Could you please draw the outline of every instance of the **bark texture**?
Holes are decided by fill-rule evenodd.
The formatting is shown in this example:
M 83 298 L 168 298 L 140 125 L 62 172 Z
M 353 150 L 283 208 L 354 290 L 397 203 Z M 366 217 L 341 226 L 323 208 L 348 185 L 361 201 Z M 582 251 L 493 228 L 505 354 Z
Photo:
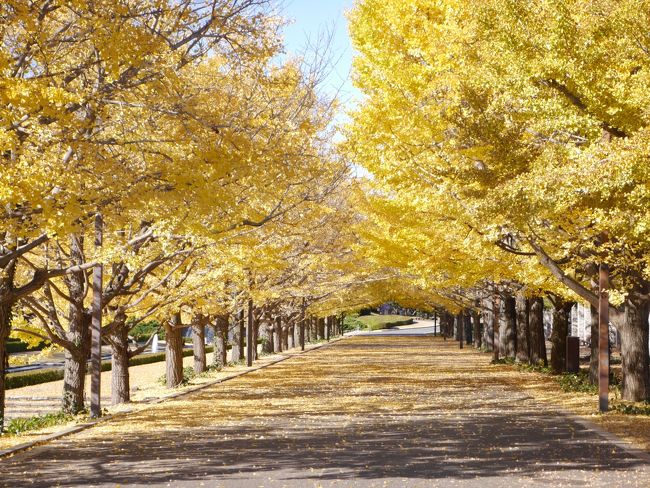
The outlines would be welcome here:
M 648 339 L 648 317 L 650 310 L 650 300 L 644 296 L 648 291 L 647 286 L 644 294 L 634 292 L 630 293 L 624 305 L 624 312 L 620 318 L 618 330 L 621 336 L 622 377 L 621 396 L 623 400 L 637 402 L 646 400 L 650 398 L 650 373 Z
M 227 363 L 227 342 L 229 318 L 228 315 L 220 315 L 216 317 L 215 324 L 213 328 L 214 332 L 214 343 L 213 366 L 219 368 L 223 368 Z
M 111 402 L 113 405 L 130 402 L 130 387 L 129 364 L 130 356 L 128 342 L 128 329 L 125 327 L 117 327 L 106 335 L 105 339 L 110 345 L 112 354 L 111 361 L 112 366 L 111 373 Z
M 207 369 L 206 355 L 205 340 L 205 321 L 203 316 L 198 315 L 193 318 L 192 329 L 193 354 L 194 358 L 194 364 L 193 364 L 195 373 L 199 374 L 205 372 Z
M 172 318 L 171 322 L 165 323 L 166 343 L 166 386 L 169 388 L 177 387 L 183 383 L 183 343 L 182 334 L 180 313 L 176 313 Z
M 570 312 L 575 302 L 568 302 L 564 301 L 558 297 L 555 301 L 553 311 L 553 325 L 551 337 L 551 370 L 555 375 L 566 371 L 566 343 L 569 332 Z
M 523 363 L 528 363 L 530 360 L 530 339 L 529 318 L 528 301 L 523 292 L 519 292 L 516 297 L 516 330 L 517 334 L 516 347 L 516 361 Z
M 543 298 L 537 297 L 530 300 L 529 305 L 529 320 L 531 344 L 530 345 L 530 361 L 532 365 L 542 364 L 547 367 L 547 359 L 543 319 Z
M 506 357 L 513 359 L 516 357 L 516 300 L 512 295 L 508 294 L 503 298 L 503 318 L 505 325 L 504 332 L 505 330 L 505 336 L 504 340 L 505 352 Z
M 599 360 L 598 356 L 599 352 L 599 324 L 598 309 L 592 305 L 590 305 L 590 331 L 591 335 L 590 342 L 590 352 L 589 375 L 590 384 L 598 385 L 599 377 L 599 365 L 598 367 Z

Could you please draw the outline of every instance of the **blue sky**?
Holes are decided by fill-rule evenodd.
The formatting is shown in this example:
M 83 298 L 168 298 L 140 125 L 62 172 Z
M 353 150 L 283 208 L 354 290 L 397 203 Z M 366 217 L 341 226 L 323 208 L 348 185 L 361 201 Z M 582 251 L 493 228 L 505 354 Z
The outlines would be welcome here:
M 298 53 L 302 51 L 310 39 L 314 43 L 321 32 L 328 31 L 333 31 L 332 48 L 332 60 L 336 62 L 334 68 L 325 82 L 323 87 L 327 92 L 332 94 L 340 87 L 339 97 L 343 106 L 348 105 L 355 99 L 359 98 L 358 92 L 353 87 L 350 78 L 350 71 L 353 52 L 347 29 L 347 23 L 344 12 L 352 7 L 353 0 L 284 0 L 282 13 L 284 17 L 292 20 L 292 24 L 286 27 L 284 32 L 286 48 L 289 53 Z

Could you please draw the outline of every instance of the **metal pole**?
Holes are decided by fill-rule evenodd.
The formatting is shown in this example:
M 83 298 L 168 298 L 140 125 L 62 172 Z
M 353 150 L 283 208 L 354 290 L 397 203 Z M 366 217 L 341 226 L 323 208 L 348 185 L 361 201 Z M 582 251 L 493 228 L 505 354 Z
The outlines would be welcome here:
M 103 268 L 101 264 L 97 264 L 94 268 L 93 273 L 93 294 L 91 314 L 91 392 L 90 417 L 97 418 L 101 416 L 101 342 L 102 310 Z M 95 246 L 97 250 L 101 250 L 103 238 L 103 222 L 101 214 L 98 213 L 95 217 Z
M 247 358 L 247 365 L 248 367 L 252 366 L 253 360 L 253 347 L 255 347 L 253 337 L 253 300 L 249 298 L 248 304 L 248 308 L 247 327 L 246 331 L 247 351 L 246 360 Z
M 607 264 L 601 264 L 599 271 L 599 334 L 598 339 L 599 359 L 598 363 L 599 369 L 599 408 L 600 412 L 608 411 L 609 370 L 609 309 L 608 292 L 609 270 Z

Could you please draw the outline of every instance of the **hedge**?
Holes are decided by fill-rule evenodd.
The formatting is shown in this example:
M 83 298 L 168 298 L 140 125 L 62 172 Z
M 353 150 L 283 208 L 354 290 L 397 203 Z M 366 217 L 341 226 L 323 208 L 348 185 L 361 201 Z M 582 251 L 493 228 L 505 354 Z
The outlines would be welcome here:
M 5 382 L 5 389 L 12 389 L 54 381 L 62 380 L 64 376 L 64 370 L 59 368 L 48 368 L 39 370 L 14 373 L 7 374 Z M 137 355 L 130 359 L 129 366 L 134 366 L 164 361 L 165 359 L 165 352 L 159 353 Z M 101 371 L 110 371 L 112 367 L 110 360 L 103 360 L 101 367 Z M 183 357 L 193 356 L 193 350 L 188 349 L 183 351 Z M 213 346 L 206 346 L 206 353 L 213 352 Z
M 42 341 L 36 346 L 30 349 L 27 343 L 23 342 L 19 339 L 9 338 L 6 343 L 6 349 L 5 347 L 6 352 L 10 354 L 15 353 L 24 352 L 28 350 L 34 350 L 32 351 L 40 350 L 44 348 L 46 344 Z

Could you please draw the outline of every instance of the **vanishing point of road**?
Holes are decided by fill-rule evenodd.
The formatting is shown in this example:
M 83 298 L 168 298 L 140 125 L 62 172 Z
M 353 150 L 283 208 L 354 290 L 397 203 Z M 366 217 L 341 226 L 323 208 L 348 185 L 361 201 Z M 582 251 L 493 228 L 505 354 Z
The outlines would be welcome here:
M 533 399 L 505 375 L 495 374 L 487 356 L 468 348 L 459 352 L 457 343 L 424 334 L 410 328 L 409 332 L 354 336 L 180 398 L 164 402 L 0 461 L 0 485 L 11 487 L 33 486 L 330 487 L 467 487 L 568 486 L 593 487 L 650 486 L 650 464 L 551 405 Z

